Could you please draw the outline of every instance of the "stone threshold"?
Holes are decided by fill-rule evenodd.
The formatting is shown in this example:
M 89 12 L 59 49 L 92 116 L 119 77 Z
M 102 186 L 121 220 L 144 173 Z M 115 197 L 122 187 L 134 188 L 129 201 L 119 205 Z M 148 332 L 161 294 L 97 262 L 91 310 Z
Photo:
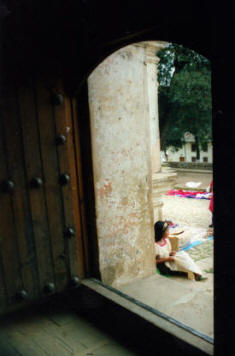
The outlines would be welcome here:
M 94 291 L 139 316 L 161 329 L 198 349 L 199 349 L 209 355 L 214 355 L 214 342 L 212 338 L 167 315 L 159 311 L 112 287 L 104 284 L 100 281 L 93 278 L 81 280 L 81 283 Z

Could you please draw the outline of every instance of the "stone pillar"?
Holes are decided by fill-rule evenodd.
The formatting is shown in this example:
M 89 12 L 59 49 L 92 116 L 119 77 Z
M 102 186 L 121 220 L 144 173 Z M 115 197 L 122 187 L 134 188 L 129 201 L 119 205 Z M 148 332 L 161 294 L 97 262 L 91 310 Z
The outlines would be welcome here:
M 112 54 L 94 70 L 88 79 L 90 116 L 96 209 L 101 278 L 103 282 L 115 286 L 140 278 L 154 274 L 155 270 L 154 236 L 153 225 L 152 186 L 152 174 L 151 163 L 152 159 L 148 88 L 146 58 L 146 47 L 130 45 Z
M 177 174 L 174 170 L 161 168 L 160 149 L 160 140 L 159 119 L 158 96 L 158 74 L 157 67 L 160 60 L 157 56 L 158 51 L 165 47 L 167 43 L 160 41 L 149 42 L 143 42 L 136 45 L 146 47 L 145 55 L 146 53 L 146 72 L 147 88 L 148 94 L 147 94 L 149 110 L 148 112 L 149 118 L 151 145 L 151 157 L 152 179 L 152 197 L 154 213 L 154 221 L 166 219 L 165 218 L 162 211 L 163 205 L 161 198 L 164 193 L 175 186 Z
M 157 56 L 157 52 L 161 49 L 165 47 L 166 43 L 164 42 L 144 42 L 146 45 L 146 55 L 147 77 L 148 94 L 149 112 L 149 118 L 151 137 L 152 166 L 152 174 L 157 173 L 161 171 L 160 146 L 159 116 L 158 103 L 158 89 L 157 70 L 157 66 L 159 62 L 159 58 Z

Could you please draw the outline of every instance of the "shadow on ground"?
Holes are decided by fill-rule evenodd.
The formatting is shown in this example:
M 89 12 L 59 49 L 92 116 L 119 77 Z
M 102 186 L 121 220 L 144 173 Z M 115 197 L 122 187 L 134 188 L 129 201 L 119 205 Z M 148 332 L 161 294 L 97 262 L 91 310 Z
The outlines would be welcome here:
M 104 356 L 117 355 L 159 355 L 160 351 L 167 355 L 181 356 L 183 355 L 204 356 L 206 354 L 198 350 L 161 330 L 132 313 L 90 290 L 82 286 L 70 294 L 56 296 L 46 303 L 33 306 L 29 308 L 15 313 L 6 315 L 2 320 L 0 328 L 0 356 L 11 356 L 19 354 L 23 356 L 29 355 L 34 356 L 39 354 L 26 349 L 30 339 L 40 342 L 41 355 L 56 355 L 60 356 L 69 354 L 74 355 L 100 355 Z M 98 339 L 103 340 L 104 338 L 110 342 L 108 354 L 100 348 L 90 350 L 85 344 L 90 335 L 98 334 Z M 16 341 L 16 334 L 21 335 L 20 341 L 26 345 L 23 352 L 17 352 L 18 345 Z M 66 353 L 58 348 L 62 344 L 70 348 L 71 353 Z M 81 343 L 81 336 L 83 339 L 83 352 L 76 352 L 76 341 L 78 348 Z M 57 350 L 51 353 L 49 348 L 53 345 L 57 345 Z M 118 350 L 113 346 L 113 352 L 110 346 L 119 344 L 122 348 Z M 73 336 L 72 344 L 70 341 L 70 332 Z M 86 329 L 88 335 L 84 334 Z M 50 347 L 47 341 L 50 340 Z M 57 343 L 60 338 L 60 344 Z

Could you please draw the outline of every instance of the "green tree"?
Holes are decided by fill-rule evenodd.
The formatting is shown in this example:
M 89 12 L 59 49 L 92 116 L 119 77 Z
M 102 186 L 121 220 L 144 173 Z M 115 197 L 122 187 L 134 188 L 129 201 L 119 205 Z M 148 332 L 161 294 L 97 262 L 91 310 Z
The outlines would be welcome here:
M 211 73 L 209 60 L 194 51 L 177 44 L 170 44 L 165 48 L 157 53 L 160 60 L 158 67 L 159 93 L 159 121 L 161 140 L 161 149 L 165 151 L 169 146 L 173 146 L 177 151 L 184 143 L 184 133 L 189 132 L 194 134 L 197 151 L 197 159 L 200 159 L 200 149 L 207 141 L 211 139 Z

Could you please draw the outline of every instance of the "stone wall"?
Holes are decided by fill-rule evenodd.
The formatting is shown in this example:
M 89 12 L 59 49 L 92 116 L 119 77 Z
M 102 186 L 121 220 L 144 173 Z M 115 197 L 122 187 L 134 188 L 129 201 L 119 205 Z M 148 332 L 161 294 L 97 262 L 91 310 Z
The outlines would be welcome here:
M 152 196 L 154 212 L 154 222 L 158 221 L 159 220 L 164 220 L 165 218 L 162 211 L 163 205 L 162 197 L 167 191 L 175 188 L 177 180 L 177 173 L 174 169 L 166 167 L 162 167 L 161 171 L 162 172 L 154 173 L 152 177 L 152 182 L 153 192 Z
M 153 139 L 151 133 L 148 86 L 148 73 L 146 44 L 127 46 L 111 55 L 94 70 L 88 80 L 93 162 L 96 208 L 98 242 L 99 246 L 100 268 L 102 281 L 110 285 L 117 286 L 134 279 L 155 274 L 154 234 L 153 229 L 152 182 L 152 155 Z
M 163 165 L 161 166 L 167 167 L 185 169 L 189 169 L 204 170 L 208 170 L 212 171 L 213 169 L 213 165 L 212 163 L 194 162 L 165 162 L 161 164 Z

